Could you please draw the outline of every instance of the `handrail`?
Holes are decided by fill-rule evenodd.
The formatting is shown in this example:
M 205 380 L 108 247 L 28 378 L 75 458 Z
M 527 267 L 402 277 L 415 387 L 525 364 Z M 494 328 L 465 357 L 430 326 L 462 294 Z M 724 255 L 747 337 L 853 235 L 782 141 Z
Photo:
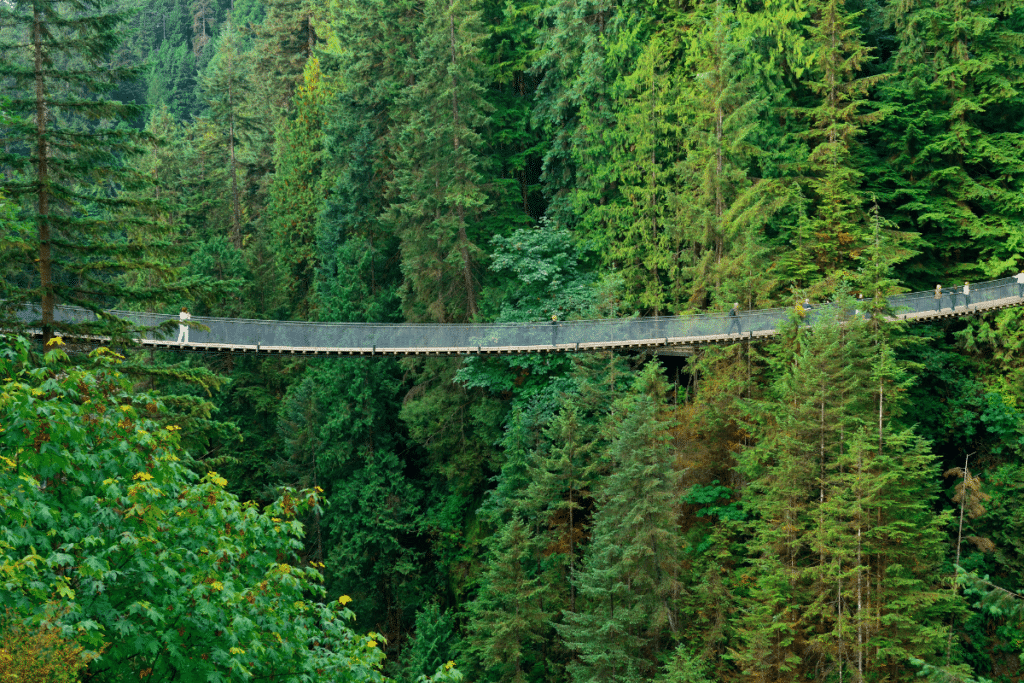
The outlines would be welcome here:
M 283 321 L 209 317 L 191 318 L 208 329 L 190 328 L 186 340 L 164 339 L 151 332 L 137 341 L 145 347 L 183 350 L 330 355 L 447 355 L 555 352 L 692 345 L 772 337 L 794 309 L 775 308 L 740 312 L 735 317 L 723 312 L 674 316 L 522 323 L 431 324 L 407 323 L 392 324 Z M 963 293 L 943 292 L 939 300 L 932 291 L 907 293 L 888 297 L 889 304 L 899 317 L 912 320 L 965 315 L 1024 303 L 1022 288 L 1013 277 L 972 284 L 969 307 Z M 108 312 L 146 329 L 179 319 L 174 315 L 112 310 Z M 96 315 L 87 309 L 60 305 L 55 310 L 56 323 L 78 324 L 96 321 Z M 39 327 L 39 305 L 28 305 L 17 312 L 20 320 L 31 327 Z

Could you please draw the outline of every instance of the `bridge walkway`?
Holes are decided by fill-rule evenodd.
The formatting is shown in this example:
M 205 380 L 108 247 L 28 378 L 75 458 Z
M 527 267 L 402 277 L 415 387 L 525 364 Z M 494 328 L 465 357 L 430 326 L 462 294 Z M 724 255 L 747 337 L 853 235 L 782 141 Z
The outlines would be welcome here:
M 574 321 L 547 323 L 449 325 L 334 323 L 316 323 L 195 317 L 192 321 L 208 329 L 190 328 L 188 343 L 154 337 L 137 340 L 143 348 L 183 351 L 275 355 L 340 356 L 438 356 L 584 352 L 602 350 L 659 349 L 678 354 L 703 345 L 763 340 L 776 336 L 779 323 L 791 316 L 791 308 L 742 312 L 735 318 L 719 312 L 683 316 Z M 1013 277 L 971 285 L 971 301 L 968 307 L 962 294 L 945 293 L 938 302 L 931 291 L 897 295 L 889 299 L 897 317 L 912 322 L 958 317 L 1023 305 L 1020 286 Z M 120 311 L 111 312 L 146 327 L 177 320 L 176 316 Z M 60 322 L 87 322 L 96 318 L 89 310 L 61 306 L 55 314 Z M 25 310 L 21 316 L 26 322 L 38 319 L 38 310 Z M 822 307 L 818 307 L 807 314 L 811 320 Z

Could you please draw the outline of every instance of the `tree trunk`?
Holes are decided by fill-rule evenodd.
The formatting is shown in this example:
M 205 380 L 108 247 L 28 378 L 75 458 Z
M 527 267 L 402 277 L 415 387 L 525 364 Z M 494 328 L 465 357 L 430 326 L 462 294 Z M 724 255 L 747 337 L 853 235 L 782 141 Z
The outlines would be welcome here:
M 55 298 L 52 273 L 51 228 L 49 220 L 49 196 L 47 122 L 46 92 L 43 74 L 43 15 L 36 3 L 33 13 L 33 36 L 36 104 L 37 158 L 36 162 L 38 189 L 37 194 L 37 220 L 39 240 L 39 267 L 41 291 L 42 323 L 42 331 L 44 348 L 54 336 L 54 320 Z

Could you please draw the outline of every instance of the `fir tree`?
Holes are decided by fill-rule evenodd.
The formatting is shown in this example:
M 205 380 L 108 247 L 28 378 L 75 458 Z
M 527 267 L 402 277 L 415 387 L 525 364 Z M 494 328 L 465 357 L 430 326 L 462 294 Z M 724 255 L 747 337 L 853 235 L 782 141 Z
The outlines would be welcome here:
M 600 147 L 603 132 L 612 125 L 609 90 L 617 75 L 608 62 L 607 51 L 609 34 L 613 35 L 623 15 L 617 11 L 618 3 L 611 0 L 545 0 L 539 7 L 540 31 L 537 40 L 537 56 L 533 69 L 540 79 L 533 118 L 546 133 L 548 141 L 543 160 L 542 181 L 545 193 L 550 203 L 547 214 L 558 226 L 574 229 L 577 221 L 576 207 L 584 204 L 597 205 L 607 200 L 607 179 L 594 179 L 594 168 L 580 168 L 580 157 L 589 143 L 595 149 Z M 581 125 L 581 109 L 586 104 L 592 110 L 591 127 L 599 114 L 602 118 L 597 129 Z M 577 195 L 585 191 L 589 200 Z
M 243 53 L 243 43 L 236 29 L 229 22 L 218 41 L 216 52 L 201 80 L 203 90 L 208 99 L 210 120 L 223 131 L 223 138 L 226 143 L 228 176 L 230 183 L 230 205 L 231 211 L 230 238 L 237 250 L 243 247 L 242 223 L 243 219 L 241 196 L 243 190 L 239 175 L 239 145 L 259 126 L 247 109 L 246 94 L 253 77 L 247 57 Z
M 777 147 L 782 139 L 773 129 L 768 111 L 778 96 L 768 74 L 757 70 L 748 46 L 758 40 L 763 27 L 753 26 L 754 18 L 726 0 L 701 2 L 693 13 L 681 18 L 675 30 L 689 28 L 685 70 L 681 70 L 682 85 L 678 104 L 686 154 L 679 167 L 680 187 L 675 196 L 681 240 L 681 259 L 677 273 L 680 305 L 727 307 L 736 302 L 748 310 L 765 304 L 773 289 L 773 269 L 768 265 L 766 229 L 785 202 L 793 200 L 793 190 L 779 178 L 761 177 L 770 166 L 763 141 L 770 141 Z
M 336 94 L 337 84 L 333 74 L 322 72 L 319 58 L 313 57 L 307 63 L 302 84 L 297 89 L 294 100 L 294 116 L 283 117 L 278 123 L 275 139 L 275 172 L 269 191 L 269 205 L 266 210 L 273 252 L 287 280 L 284 285 L 292 315 L 302 318 L 308 317 L 309 305 L 308 299 L 320 258 L 316 245 L 317 214 L 323 209 L 326 192 L 324 170 L 326 158 L 323 132 L 329 103 Z
M 67 3 L 44 0 L 27 0 L 0 6 L 0 23 L 12 27 L 0 45 L 0 76 L 14 83 L 9 107 L 14 117 L 8 119 L 2 134 L 0 163 L 7 171 L 0 182 L 0 190 L 21 209 L 21 216 L 35 224 L 32 253 L 39 276 L 28 286 L 14 291 L 9 303 L 16 305 L 35 300 L 41 307 L 41 319 L 32 325 L 40 327 L 45 341 L 59 332 L 125 333 L 129 325 L 102 314 L 97 323 L 72 324 L 54 322 L 54 310 L 57 304 L 81 305 L 98 313 L 119 301 L 151 302 L 178 298 L 198 285 L 195 278 L 175 279 L 165 232 L 151 217 L 152 203 L 127 199 L 118 192 L 140 189 L 146 180 L 128 160 L 141 154 L 147 135 L 113 123 L 135 119 L 141 112 L 138 106 L 103 99 L 118 83 L 138 77 L 138 68 L 112 65 L 109 58 L 118 45 L 118 30 L 127 15 L 98 0 Z M 159 275 L 155 286 L 147 286 L 148 279 L 138 279 L 135 286 L 124 286 L 121 274 L 146 270 Z M 117 237 L 125 227 L 141 228 L 132 242 Z
M 484 36 L 476 3 L 456 3 L 451 0 L 428 0 L 424 6 L 424 20 L 416 46 L 416 64 L 412 73 L 415 82 L 402 95 L 403 120 L 396 151 L 396 166 L 392 187 L 395 197 L 386 216 L 401 240 L 402 265 L 406 280 L 403 296 L 407 319 L 445 322 L 471 319 L 477 316 L 481 253 L 477 219 L 488 209 L 479 153 L 482 142 L 479 132 L 486 120 L 487 108 L 483 95 L 480 50 Z
M 567 646 L 578 653 L 578 660 L 569 665 L 574 681 L 641 681 L 655 673 L 659 656 L 666 648 L 666 635 L 679 631 L 679 601 L 683 590 L 680 580 L 680 554 L 682 542 L 677 515 L 678 492 L 673 450 L 667 441 L 670 423 L 662 413 L 666 385 L 656 365 L 651 363 L 636 379 L 632 393 L 617 402 L 606 425 L 612 440 L 607 452 L 611 470 L 596 495 L 597 511 L 593 517 L 592 535 L 577 582 L 580 596 L 578 611 L 566 614 L 565 623 L 557 627 Z
M 902 0 L 888 4 L 886 18 L 896 32 L 898 46 L 891 65 L 895 75 L 883 92 L 893 111 L 884 133 L 885 164 L 877 172 L 879 192 L 900 225 L 919 232 L 930 247 L 922 252 L 913 282 L 929 287 L 949 276 L 972 280 L 978 275 L 999 276 L 1015 265 L 1024 237 L 1019 229 L 1024 210 L 1021 191 L 1024 174 L 1019 116 L 1024 82 L 1024 37 L 1017 8 L 998 2 Z
M 746 675 L 768 680 L 790 680 L 804 674 L 856 680 L 908 680 L 915 675 L 896 662 L 914 658 L 938 663 L 943 644 L 942 614 L 956 609 L 948 592 L 942 590 L 935 574 L 941 562 L 944 518 L 930 508 L 935 495 L 934 459 L 926 442 L 896 420 L 900 413 L 897 397 L 909 380 L 888 342 L 892 330 L 857 317 L 840 326 L 826 322 L 798 335 L 799 346 L 783 366 L 764 420 L 753 431 L 759 443 L 740 454 L 741 470 L 753 480 L 744 498 L 755 518 L 751 525 L 752 568 L 756 579 L 741 630 L 745 646 L 736 657 Z M 838 308 L 851 308 L 847 299 Z
M 544 664 L 539 654 L 548 638 L 548 621 L 552 616 L 552 603 L 545 597 L 555 588 L 544 574 L 536 575 L 535 545 L 527 526 L 517 515 L 501 527 L 490 542 L 492 550 L 477 596 L 468 607 L 470 618 L 470 646 L 488 673 L 488 679 L 500 683 L 525 683 L 529 678 L 527 673 L 532 664 Z
M 582 103 L 580 117 L 581 126 L 589 132 L 574 149 L 579 168 L 591 171 L 578 177 L 574 201 L 583 234 L 592 236 L 607 265 L 622 273 L 626 307 L 658 315 L 673 311 L 678 303 L 680 232 L 675 210 L 679 203 L 677 186 L 681 125 L 673 68 L 675 43 L 660 35 L 653 36 L 637 59 L 635 69 L 619 78 L 610 90 L 615 104 L 614 122 L 606 122 L 607 113 L 599 103 Z M 634 34 L 618 36 L 625 42 L 637 40 Z
M 814 4 L 807 45 L 812 52 L 810 78 L 803 82 L 810 92 L 807 105 L 796 109 L 795 113 L 806 120 L 807 129 L 801 134 L 811 145 L 804 176 L 812 206 L 810 214 L 798 230 L 792 277 L 801 284 L 810 284 L 807 280 L 815 270 L 818 277 L 852 270 L 856 258 L 870 238 L 870 226 L 865 209 L 865 199 L 860 191 L 862 171 L 858 166 L 858 138 L 885 114 L 882 110 L 871 111 L 867 96 L 870 89 L 882 79 L 883 75 L 859 75 L 871 58 L 871 49 L 864 44 L 858 22 L 861 14 L 847 11 L 845 0 L 822 0 Z

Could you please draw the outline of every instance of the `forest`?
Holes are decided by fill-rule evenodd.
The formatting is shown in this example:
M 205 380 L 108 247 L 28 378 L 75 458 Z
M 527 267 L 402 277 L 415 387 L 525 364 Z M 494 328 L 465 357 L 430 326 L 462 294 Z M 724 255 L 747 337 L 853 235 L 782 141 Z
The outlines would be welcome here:
M 453 683 L 1024 682 L 1024 311 L 1020 307 L 910 325 L 893 318 L 887 295 L 1011 276 L 1024 268 L 1024 0 L 0 0 L 0 678 L 2 682 L 225 681 Z M 315 358 L 139 350 L 136 327 L 106 309 L 251 319 L 394 323 L 542 322 L 724 311 L 793 308 L 792 319 L 773 340 L 700 347 L 688 354 L 635 351 L 455 358 Z M 100 315 L 87 323 L 55 322 L 54 305 L 79 305 Z M 794 309 L 802 301 L 848 303 L 807 322 Z M 862 294 L 868 315 L 844 316 Z

